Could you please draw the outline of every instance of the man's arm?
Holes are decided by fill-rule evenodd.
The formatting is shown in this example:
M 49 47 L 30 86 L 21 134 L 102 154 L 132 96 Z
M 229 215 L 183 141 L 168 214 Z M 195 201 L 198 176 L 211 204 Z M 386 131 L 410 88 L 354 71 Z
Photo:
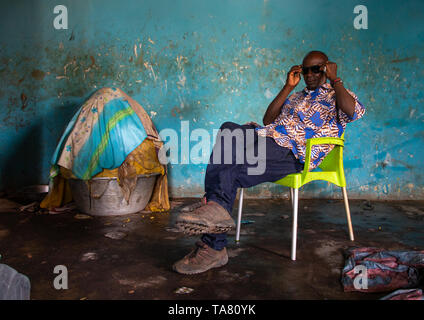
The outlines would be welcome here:
M 301 66 L 293 66 L 290 70 L 288 74 L 286 83 L 282 89 L 279 93 L 274 99 L 268 107 L 263 118 L 264 125 L 267 125 L 273 122 L 281 112 L 281 107 L 291 92 L 296 86 L 299 83 L 300 79 Z
M 350 117 L 352 118 L 354 114 L 355 110 L 355 100 L 348 92 L 344 87 L 342 82 L 339 81 L 334 84 L 333 87 L 335 91 L 336 99 L 336 103 L 339 108 Z
M 336 103 L 339 108 L 350 117 L 353 117 L 355 110 L 355 100 L 344 87 L 342 81 L 338 81 L 334 82 L 337 78 L 337 65 L 332 62 L 326 62 L 326 76 L 330 81 L 335 91 L 336 99 Z
M 265 114 L 263 118 L 263 122 L 265 126 L 273 122 L 281 112 L 281 107 L 288 96 L 293 89 L 293 88 L 286 85 L 283 88 L 271 103 L 268 107 Z

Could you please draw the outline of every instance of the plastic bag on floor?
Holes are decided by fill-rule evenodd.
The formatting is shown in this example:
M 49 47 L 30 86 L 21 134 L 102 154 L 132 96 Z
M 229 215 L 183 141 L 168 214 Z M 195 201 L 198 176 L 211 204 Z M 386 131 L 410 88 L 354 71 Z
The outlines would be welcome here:
M 24 275 L 19 273 L 14 269 L 4 264 L 0 264 L 0 300 L 30 300 L 30 282 L 28 278 Z
M 424 300 L 423 290 L 419 289 L 406 289 L 404 290 L 397 290 L 394 292 L 380 299 L 381 300 Z
M 342 272 L 342 282 L 345 292 L 357 291 L 364 292 L 389 292 L 393 290 L 417 287 L 421 279 L 420 269 L 424 267 L 424 251 L 388 251 L 377 248 L 364 247 L 362 248 L 353 248 L 348 251 L 348 255 L 345 266 Z M 363 279 L 364 274 L 358 269 L 365 268 L 366 272 L 367 288 L 355 288 L 355 279 L 359 277 Z

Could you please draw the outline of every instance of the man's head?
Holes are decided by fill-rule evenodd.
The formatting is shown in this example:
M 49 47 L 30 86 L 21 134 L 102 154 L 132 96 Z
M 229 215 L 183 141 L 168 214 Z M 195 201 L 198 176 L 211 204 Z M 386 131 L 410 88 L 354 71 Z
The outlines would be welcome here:
M 302 65 L 302 71 L 304 79 L 306 85 L 309 90 L 313 90 L 325 83 L 327 79 L 325 73 L 323 69 L 324 65 L 328 60 L 328 58 L 326 54 L 320 51 L 311 51 L 304 57 Z

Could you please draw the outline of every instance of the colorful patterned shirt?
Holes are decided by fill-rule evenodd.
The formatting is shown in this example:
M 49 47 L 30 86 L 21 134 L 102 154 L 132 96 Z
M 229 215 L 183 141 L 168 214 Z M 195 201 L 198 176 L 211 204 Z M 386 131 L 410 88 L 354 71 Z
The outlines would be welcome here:
M 341 137 L 345 129 L 346 124 L 362 117 L 365 111 L 364 107 L 358 100 L 356 95 L 352 92 L 347 90 L 355 100 L 355 110 L 354 114 L 351 118 L 339 108 L 337 118 L 336 100 L 335 91 L 330 84 L 326 83 L 314 90 L 305 89 L 291 95 L 282 105 L 280 115 L 270 124 L 266 126 L 256 128 L 258 135 L 272 137 L 281 146 L 291 149 L 295 156 L 300 162 L 304 163 L 305 159 L 306 145 L 306 140 L 310 138 L 327 137 Z M 310 166 L 311 170 L 319 166 L 323 159 L 334 147 L 334 145 L 320 145 L 312 146 L 311 153 L 311 162 Z

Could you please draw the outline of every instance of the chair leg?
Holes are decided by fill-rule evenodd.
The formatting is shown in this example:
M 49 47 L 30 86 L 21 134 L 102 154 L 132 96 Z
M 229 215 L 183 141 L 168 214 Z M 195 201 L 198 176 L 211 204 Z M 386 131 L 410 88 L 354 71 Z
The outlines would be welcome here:
M 293 210 L 293 196 L 294 198 L 293 192 L 293 188 L 290 188 L 290 200 L 292 207 Z
M 342 187 L 344 202 L 347 218 L 348 227 L 349 231 L 349 236 L 351 241 L 354 241 L 354 237 L 352 225 L 351 219 L 349 206 L 347 193 L 346 191 L 346 187 Z
M 242 188 L 240 188 L 239 201 L 238 210 L 238 214 L 236 232 L 236 237 L 235 241 L 239 243 L 240 237 L 241 221 L 242 213 L 243 197 L 244 189 Z
M 292 235 L 292 243 L 291 254 L 291 258 L 293 261 L 296 260 L 296 255 L 297 235 L 297 228 L 298 208 L 298 193 L 299 189 L 295 188 L 294 190 L 293 205 L 293 216 Z

